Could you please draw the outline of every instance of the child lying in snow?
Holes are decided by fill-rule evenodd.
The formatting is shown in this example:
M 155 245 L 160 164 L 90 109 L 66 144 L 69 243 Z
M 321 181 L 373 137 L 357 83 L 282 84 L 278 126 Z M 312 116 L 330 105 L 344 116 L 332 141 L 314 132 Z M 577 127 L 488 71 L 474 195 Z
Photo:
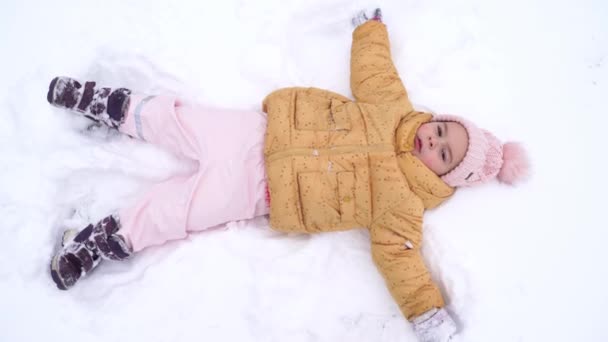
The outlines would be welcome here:
M 95 82 L 81 83 L 71 78 L 59 77 L 51 81 L 47 99 L 53 105 L 69 109 L 134 137 L 159 145 L 199 163 L 198 171 L 187 177 L 176 177 L 156 185 L 135 204 L 77 232 L 64 233 L 63 246 L 51 260 L 51 276 L 60 289 L 68 289 L 104 260 L 122 260 L 147 247 L 186 237 L 190 233 L 231 221 L 269 214 L 271 228 L 286 232 L 312 233 L 367 227 L 370 231 L 373 259 L 405 317 L 413 323 L 415 332 L 421 341 L 447 341 L 457 330 L 444 306 L 444 302 L 421 257 L 422 219 L 425 210 L 436 207 L 453 194 L 456 187 L 485 183 L 495 177 L 510 185 L 528 168 L 523 151 L 516 143 L 502 144 L 490 133 L 459 117 L 424 113 L 414 110 L 391 59 L 387 30 L 377 9 L 371 21 L 362 12 L 352 21 L 359 26 L 354 30 L 351 54 L 351 88 L 356 102 L 335 93 L 314 88 L 286 88 L 268 95 L 263 102 L 263 112 L 233 111 L 186 104 L 173 97 L 132 94 L 130 90 L 97 87 Z

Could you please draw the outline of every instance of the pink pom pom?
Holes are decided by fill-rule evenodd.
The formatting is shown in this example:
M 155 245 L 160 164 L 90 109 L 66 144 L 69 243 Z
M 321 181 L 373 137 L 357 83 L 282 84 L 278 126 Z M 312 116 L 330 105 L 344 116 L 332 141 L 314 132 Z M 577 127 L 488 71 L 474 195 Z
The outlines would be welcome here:
M 530 166 L 526 151 L 524 149 L 519 143 L 512 142 L 508 142 L 503 145 L 503 165 L 497 176 L 498 180 L 501 182 L 512 185 L 517 182 L 527 177 L 529 172 Z

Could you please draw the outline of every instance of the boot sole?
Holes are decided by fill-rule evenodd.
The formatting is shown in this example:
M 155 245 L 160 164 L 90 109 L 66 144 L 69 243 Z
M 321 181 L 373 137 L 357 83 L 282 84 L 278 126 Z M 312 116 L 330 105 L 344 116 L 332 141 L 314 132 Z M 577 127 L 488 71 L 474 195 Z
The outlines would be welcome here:
M 50 266 L 51 275 L 53 280 L 58 288 L 58 289 L 62 290 L 66 290 L 68 289 L 62 281 L 59 275 L 57 270 L 58 268 L 57 261 L 58 263 L 58 255 L 55 255 L 51 261 Z
M 54 90 L 59 77 L 55 77 L 51 82 L 49 86 L 49 89 L 47 95 L 47 101 L 51 104 L 53 104 L 54 94 Z

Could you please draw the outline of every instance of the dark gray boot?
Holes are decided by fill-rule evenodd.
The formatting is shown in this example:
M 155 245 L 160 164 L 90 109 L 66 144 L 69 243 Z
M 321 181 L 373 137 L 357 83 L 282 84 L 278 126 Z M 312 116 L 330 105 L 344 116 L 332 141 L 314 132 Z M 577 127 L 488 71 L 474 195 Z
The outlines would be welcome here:
M 120 227 L 120 223 L 114 216 L 108 216 L 100 221 L 94 226 L 91 224 L 78 233 L 74 231 L 66 231 L 62 239 L 62 247 L 51 260 L 51 274 L 54 281 L 59 289 L 66 290 L 73 286 L 78 280 L 96 267 L 103 259 L 110 260 L 124 260 L 132 255 L 132 250 L 124 238 L 116 233 Z
M 49 85 L 49 89 L 47 95 L 47 99 L 50 104 L 59 107 L 72 110 L 85 116 L 97 122 L 100 122 L 112 128 L 118 128 L 124 121 L 129 104 L 129 97 L 131 90 L 124 88 L 113 89 L 105 87 L 96 87 L 96 82 L 90 81 L 83 84 L 75 79 L 67 77 L 55 77 Z

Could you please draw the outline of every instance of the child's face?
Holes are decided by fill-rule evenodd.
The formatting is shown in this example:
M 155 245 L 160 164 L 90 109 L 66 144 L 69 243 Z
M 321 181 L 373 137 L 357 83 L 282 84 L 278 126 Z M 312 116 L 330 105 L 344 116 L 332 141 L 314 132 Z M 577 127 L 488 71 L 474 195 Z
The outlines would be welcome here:
M 420 126 L 416 133 L 415 147 L 412 154 L 418 158 L 430 169 L 435 173 L 440 176 L 444 175 L 450 171 L 462 161 L 467 151 L 468 145 L 468 136 L 466 130 L 461 124 L 454 122 L 428 122 Z

